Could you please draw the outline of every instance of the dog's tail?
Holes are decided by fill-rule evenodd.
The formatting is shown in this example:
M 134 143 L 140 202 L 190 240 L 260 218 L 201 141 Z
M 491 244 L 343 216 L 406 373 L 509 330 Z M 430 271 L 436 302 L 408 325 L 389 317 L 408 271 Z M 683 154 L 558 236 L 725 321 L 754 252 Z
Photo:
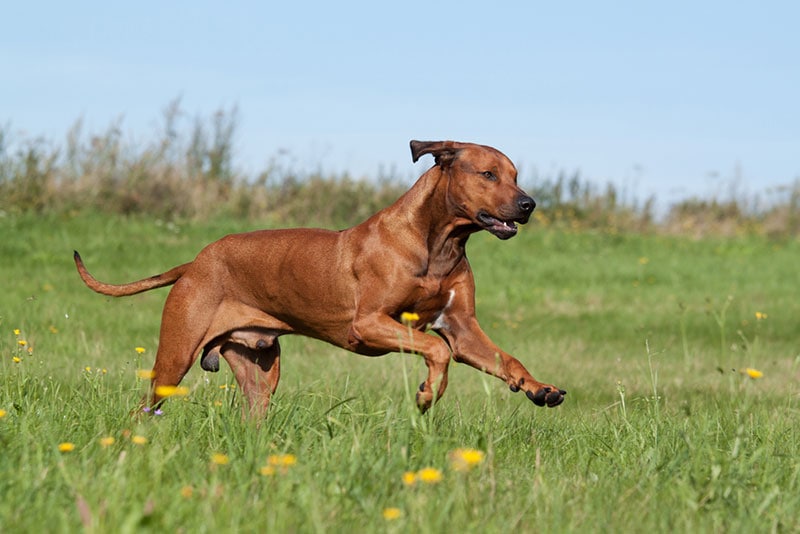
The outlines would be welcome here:
M 79 274 L 86 285 L 94 291 L 102 294 L 116 297 L 132 295 L 153 289 L 170 285 L 175 283 L 186 271 L 191 263 L 186 263 L 176 267 L 164 273 L 156 275 L 137 281 L 125 284 L 118 285 L 101 282 L 94 278 L 87 270 L 78 252 L 74 250 L 74 260 Z

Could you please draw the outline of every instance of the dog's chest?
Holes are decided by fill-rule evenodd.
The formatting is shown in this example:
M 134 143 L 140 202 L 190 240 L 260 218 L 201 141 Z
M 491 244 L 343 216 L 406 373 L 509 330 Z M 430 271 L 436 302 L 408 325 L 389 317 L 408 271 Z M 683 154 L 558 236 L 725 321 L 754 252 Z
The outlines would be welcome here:
M 455 295 L 455 290 L 450 288 L 443 287 L 441 279 L 428 278 L 421 281 L 413 295 L 408 311 L 412 311 L 420 316 L 420 324 L 430 324 L 432 328 L 437 328 L 435 324 L 441 322 L 446 310 L 452 305 Z

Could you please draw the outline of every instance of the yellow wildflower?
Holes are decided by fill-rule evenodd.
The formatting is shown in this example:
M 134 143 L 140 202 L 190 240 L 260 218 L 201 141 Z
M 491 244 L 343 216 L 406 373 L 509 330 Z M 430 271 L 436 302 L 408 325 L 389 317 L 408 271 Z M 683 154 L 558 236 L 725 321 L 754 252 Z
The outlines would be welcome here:
M 407 486 L 411 486 L 415 484 L 416 480 L 416 474 L 413 472 L 408 471 L 410 472 L 407 472 L 403 473 L 402 478 L 403 483 Z
M 146 349 L 143 347 L 138 346 L 133 350 L 139 354 L 140 354 L 144 353 Z
M 24 347 L 28 344 L 26 340 L 22 339 L 21 339 L 17 341 L 18 345 Z
M 450 456 L 451 467 L 457 471 L 468 471 L 474 467 L 482 463 L 484 459 L 484 453 L 479 450 L 467 448 L 459 448 L 451 452 L 449 456 Z
M 91 367 L 89 366 L 87 366 L 83 369 L 88 373 L 92 372 L 91 371 Z
M 295 465 L 297 462 L 296 456 L 292 454 L 282 454 L 278 455 L 270 455 L 268 458 L 268 464 L 274 466 L 287 467 Z
M 139 445 L 143 445 L 147 443 L 147 438 L 143 436 L 139 435 L 135 435 L 131 437 L 131 440 L 134 444 Z
M 161 397 L 184 396 L 188 395 L 189 391 L 188 387 L 182 386 L 169 386 L 163 385 L 155 388 L 155 394 Z
M 4 418 L 7 414 L 6 410 L 2 409 L 0 409 L 0 419 Z
M 104 437 L 100 438 L 99 442 L 102 447 L 107 447 L 115 443 L 115 438 L 111 436 L 106 436 L 108 437 Z
M 49 331 L 54 334 L 57 333 L 58 333 L 58 329 L 53 325 L 50 325 L 49 327 Z
M 261 467 L 259 471 L 261 475 L 266 476 L 270 476 L 274 475 L 276 471 L 274 466 L 268 465 L 266 466 Z
M 19 336 L 21 332 L 20 329 L 14 329 L 13 332 L 15 336 Z
M 296 465 L 297 459 L 295 455 L 291 454 L 277 454 L 275 455 L 270 455 L 267 459 L 267 465 L 261 467 L 259 471 L 261 475 L 268 476 L 273 476 L 279 469 L 281 473 L 286 473 L 290 467 Z
M 138 369 L 137 368 L 136 373 L 137 378 L 144 379 L 152 379 L 156 376 L 153 370 L 143 369 Z
M 768 316 L 767 314 L 759 311 L 755 312 L 755 314 L 756 320 L 762 320 L 767 318 Z
M 61 452 L 70 452 L 74 450 L 75 446 L 73 443 L 69 442 L 63 442 L 58 445 L 58 450 Z
M 220 453 L 214 453 L 211 457 L 211 463 L 218 465 L 225 465 L 229 463 L 229 458 L 226 454 Z
M 638 261 L 640 265 L 646 265 L 648 262 L 649 264 L 649 259 L 646 257 L 640 257 Z
M 403 312 L 401 315 L 401 321 L 405 324 L 410 324 L 419 320 L 420 318 L 419 314 L 411 312 Z
M 399 508 L 393 507 L 387 507 L 382 512 L 384 519 L 389 520 L 394 520 L 398 519 L 402 516 L 402 512 Z
M 442 480 L 443 476 L 441 471 L 435 468 L 427 467 L 422 469 L 417 472 L 416 477 L 418 479 L 422 482 L 428 484 L 436 484 Z
M 16 363 L 21 363 L 22 359 L 20 357 L 16 356 L 15 355 L 12 359 L 13 362 Z
M 192 497 L 193 493 L 193 487 L 188 485 L 186 485 L 181 488 L 180 493 L 183 498 L 188 498 Z
M 763 377 L 763 372 L 753 368 L 747 368 L 742 371 L 742 373 L 747 375 L 748 376 L 752 379 L 757 379 Z

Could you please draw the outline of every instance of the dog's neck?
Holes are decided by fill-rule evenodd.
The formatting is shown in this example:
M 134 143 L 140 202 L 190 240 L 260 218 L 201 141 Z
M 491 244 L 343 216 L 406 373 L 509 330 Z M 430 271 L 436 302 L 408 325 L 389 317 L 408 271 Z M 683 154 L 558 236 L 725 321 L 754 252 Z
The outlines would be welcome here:
M 435 165 L 419 178 L 409 191 L 394 204 L 383 210 L 383 220 L 394 220 L 398 228 L 402 227 L 404 232 L 408 231 L 410 239 L 416 238 L 425 243 L 428 253 L 428 264 L 438 264 L 443 271 L 453 267 L 464 258 L 467 239 L 473 233 L 479 230 L 478 226 L 459 213 L 459 207 L 452 202 L 448 195 L 450 172 Z

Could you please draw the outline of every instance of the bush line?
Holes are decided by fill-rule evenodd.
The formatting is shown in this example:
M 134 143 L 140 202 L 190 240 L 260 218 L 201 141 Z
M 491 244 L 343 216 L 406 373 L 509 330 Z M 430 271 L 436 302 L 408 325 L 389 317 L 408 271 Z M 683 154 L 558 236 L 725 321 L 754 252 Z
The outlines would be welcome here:
M 234 141 L 238 117 L 236 108 L 217 111 L 209 117 L 197 117 L 186 129 L 186 117 L 176 99 L 164 109 L 162 126 L 143 147 L 122 137 L 121 120 L 114 123 L 101 135 L 84 135 L 81 120 L 69 130 L 63 147 L 42 138 L 13 139 L 8 126 L 0 128 L 0 214 L 33 213 L 69 214 L 91 211 L 118 214 L 139 214 L 171 220 L 222 217 L 268 220 L 280 225 L 301 224 L 343 228 L 357 223 L 398 198 L 408 187 L 411 181 L 392 174 L 358 178 L 345 174 L 305 173 L 285 167 L 277 155 L 258 175 L 248 175 L 238 170 L 234 160 Z M 601 189 L 577 174 L 561 173 L 553 178 L 521 177 L 524 187 L 533 193 L 540 205 L 534 216 L 540 225 L 554 225 L 577 230 L 596 229 L 612 232 L 654 232 L 700 236 L 758 234 L 779 237 L 796 236 L 800 230 L 800 179 L 776 191 L 775 199 L 765 205 L 757 198 L 737 198 L 735 192 L 727 200 L 691 198 L 667 207 L 662 216 L 655 216 L 655 199 L 627 199 L 611 182 Z

